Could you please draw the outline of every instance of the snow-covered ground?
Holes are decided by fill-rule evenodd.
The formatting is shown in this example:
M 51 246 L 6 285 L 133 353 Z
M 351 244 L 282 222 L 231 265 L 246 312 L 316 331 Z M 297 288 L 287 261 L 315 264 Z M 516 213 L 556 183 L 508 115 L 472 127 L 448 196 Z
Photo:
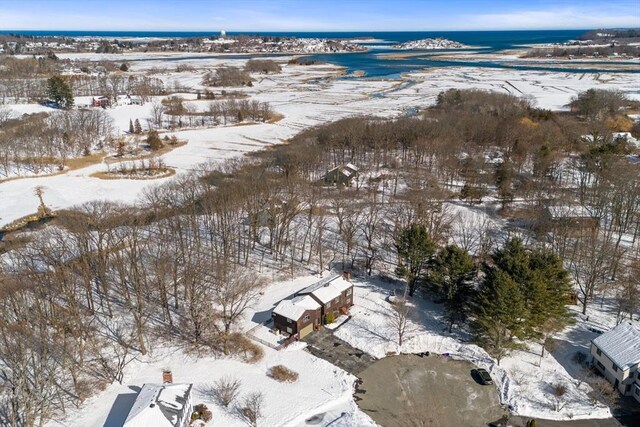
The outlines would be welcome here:
M 63 420 L 48 423 L 46 427 L 88 427 L 119 426 L 124 421 L 140 387 L 146 383 L 162 383 L 162 370 L 171 369 L 175 383 L 193 383 L 193 404 L 204 403 L 213 413 L 213 424 L 228 427 L 248 425 L 233 408 L 224 408 L 216 403 L 211 391 L 215 381 L 226 376 L 242 381 L 239 400 L 249 392 L 263 392 L 265 396 L 263 407 L 264 416 L 258 425 L 278 427 L 283 426 L 297 427 L 306 425 L 305 420 L 315 416 L 322 419 L 320 426 L 344 427 L 353 426 L 372 427 L 376 425 L 367 415 L 360 411 L 353 399 L 353 384 L 356 378 L 339 368 L 306 352 L 303 345 L 294 344 L 280 352 L 263 345 L 264 358 L 255 364 L 249 364 L 232 358 L 210 357 L 196 357 L 186 353 L 181 349 L 155 343 L 151 348 L 151 354 L 135 361 L 126 367 L 123 384 L 114 383 L 90 399 L 78 410 L 71 410 Z M 275 282 L 269 286 L 247 315 L 240 329 L 247 331 L 271 317 L 271 309 L 280 301 L 320 279 L 315 275 L 306 275 L 294 279 Z M 295 383 L 280 383 L 267 376 L 268 369 L 276 365 L 283 365 L 300 374 Z
M 579 74 L 461 67 L 438 69 L 412 73 L 404 77 L 405 84 L 398 80 L 348 79 L 335 79 L 342 69 L 329 65 L 301 66 L 285 65 L 281 74 L 256 76 L 254 87 L 236 89 L 261 102 L 269 102 L 277 113 L 285 117 L 278 122 L 243 126 L 230 126 L 205 129 L 185 130 L 173 132 L 178 138 L 188 140 L 188 144 L 163 155 L 164 164 L 177 170 L 176 176 L 198 169 L 205 162 L 218 162 L 281 143 L 303 130 L 313 126 L 356 115 L 398 116 L 408 111 L 428 107 L 434 103 L 439 92 L 451 88 L 475 88 L 501 91 L 532 98 L 540 108 L 562 109 L 579 92 L 589 88 L 618 89 L 634 97 L 639 97 L 637 90 L 640 83 L 638 74 Z M 145 188 L 171 178 L 141 181 L 137 180 L 102 180 L 89 175 L 107 169 L 104 163 L 54 176 L 20 179 L 0 183 L 0 227 L 37 210 L 38 202 L 33 190 L 37 187 L 43 187 L 45 203 L 54 210 L 66 208 L 92 200 L 105 199 L 133 203 Z M 229 56 L 224 58 L 207 56 L 186 59 L 179 62 L 195 67 L 197 71 L 175 72 L 176 61 L 182 55 L 136 54 L 120 59 L 130 61 L 132 71 L 148 71 L 154 68 L 160 70 L 157 76 L 170 84 L 176 83 L 194 89 L 202 89 L 201 80 L 205 71 L 220 65 L 242 66 L 247 60 Z M 144 125 L 151 114 L 151 103 L 143 106 L 127 105 L 107 109 L 120 132 L 128 130 L 129 120 L 139 119 Z M 46 107 L 30 104 L 8 105 L 16 114 L 46 111 Z M 82 56 L 86 59 L 97 59 L 96 54 Z M 136 59 L 155 59 L 136 63 Z
M 497 365 L 494 359 L 481 348 L 469 342 L 471 335 L 455 328 L 450 334 L 443 320 L 442 306 L 417 295 L 412 300 L 413 307 L 410 313 L 410 324 L 402 346 L 398 348 L 397 339 L 389 320 L 391 312 L 388 297 L 403 289 L 403 283 L 384 281 L 378 278 L 355 278 L 354 306 L 350 310 L 353 317 L 335 332 L 338 337 L 377 358 L 385 357 L 389 353 L 415 353 L 429 351 L 468 361 L 489 371 L 497 385 L 502 402 L 510 407 L 515 414 L 550 419 L 606 418 L 610 416 L 609 408 L 593 403 L 587 395 L 589 387 L 580 381 L 577 366 L 571 360 L 577 350 L 587 351 L 590 340 L 596 336 L 590 329 L 596 324 L 604 329 L 615 325 L 615 316 L 607 311 L 607 306 L 591 308 L 589 321 L 577 315 L 577 322 L 555 337 L 561 343 L 556 350 L 541 357 L 539 345 L 531 343 L 529 351 L 515 351 Z M 215 425 L 242 426 L 247 424 L 230 409 L 226 409 L 216 404 L 210 390 L 214 382 L 223 376 L 231 376 L 242 381 L 240 397 L 252 391 L 262 391 L 265 395 L 263 426 L 304 426 L 307 419 L 317 416 L 322 419 L 320 426 L 376 426 L 374 422 L 358 408 L 353 398 L 353 384 L 356 378 L 337 367 L 306 352 L 304 343 L 296 343 L 280 352 L 262 345 L 266 357 L 254 365 L 231 358 L 195 357 L 179 349 L 156 343 L 151 348 L 151 354 L 127 366 L 123 384 L 113 384 L 89 400 L 78 410 L 71 410 L 64 420 L 49 423 L 46 427 L 88 427 L 110 425 L 125 418 L 139 388 L 143 384 L 161 381 L 163 369 L 172 369 L 174 382 L 194 383 L 194 403 L 204 403 L 212 410 Z M 267 287 L 239 326 L 239 330 L 248 331 L 263 323 L 271 317 L 271 311 L 279 301 L 319 280 L 319 276 L 304 271 L 302 276 L 288 280 L 280 275 L 271 275 L 272 284 Z M 266 375 L 270 367 L 281 364 L 298 373 L 300 378 L 294 383 L 279 383 Z M 558 411 L 552 392 L 552 385 L 564 383 L 568 389 Z
M 611 416 L 608 408 L 592 402 L 587 393 L 591 390 L 585 383 L 580 384 L 564 366 L 565 360 L 560 361 L 547 352 L 542 358 L 539 345 L 532 343 L 530 351 L 515 351 L 500 361 L 500 365 L 483 349 L 469 342 L 471 337 L 463 331 L 455 330 L 450 334 L 443 318 L 442 306 L 416 295 L 412 300 L 413 307 L 410 313 L 410 323 L 402 347 L 397 346 L 397 336 L 389 322 L 392 312 L 388 297 L 398 290 L 402 292 L 403 286 L 376 280 L 355 280 L 354 306 L 351 310 L 353 318 L 336 331 L 336 336 L 377 358 L 385 357 L 389 353 L 417 353 L 426 351 L 449 355 L 454 358 L 466 360 L 489 371 L 499 390 L 502 403 L 510 406 L 514 414 L 547 419 L 607 418 Z M 561 404 L 562 408 L 556 412 L 556 403 L 552 393 L 552 386 L 561 382 L 567 386 L 567 392 Z M 580 326 L 575 326 L 565 333 L 569 334 Z M 583 336 L 587 342 L 583 345 L 588 345 L 589 336 Z M 572 357 L 573 353 L 566 356 Z
M 214 424 L 222 426 L 247 426 L 246 422 L 238 416 L 234 408 L 224 408 L 216 404 L 211 391 L 216 380 L 226 376 L 230 376 L 241 381 L 240 398 L 250 392 L 263 392 L 265 397 L 263 406 L 264 416 L 260 421 L 264 426 L 304 426 L 306 419 L 316 415 L 324 414 L 323 426 L 340 417 L 342 413 L 347 412 L 342 418 L 343 425 L 374 425 L 355 405 L 352 398 L 352 387 L 355 377 L 323 360 L 319 359 L 300 349 L 279 351 L 264 347 L 265 358 L 256 364 L 248 364 L 237 360 L 212 357 L 195 358 L 176 348 L 158 348 L 153 355 L 130 364 L 123 384 L 113 383 L 104 391 L 87 401 L 78 412 L 70 412 L 66 420 L 48 423 L 49 427 L 59 426 L 96 427 L 122 425 L 141 386 L 146 383 L 162 383 L 162 373 L 164 369 L 171 369 L 175 383 L 193 383 L 192 401 L 196 404 L 204 402 L 213 413 Z M 284 365 L 298 373 L 300 378 L 294 383 L 281 383 L 266 376 L 269 368 L 276 365 Z

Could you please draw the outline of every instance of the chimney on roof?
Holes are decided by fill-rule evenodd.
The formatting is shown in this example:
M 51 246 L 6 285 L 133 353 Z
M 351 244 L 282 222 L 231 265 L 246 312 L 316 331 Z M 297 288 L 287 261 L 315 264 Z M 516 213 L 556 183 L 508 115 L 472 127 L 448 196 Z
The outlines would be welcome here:
M 173 382 L 172 371 L 168 370 L 164 370 L 163 373 L 162 377 L 163 379 L 163 384 L 172 384 Z
M 343 271 L 343 277 L 345 280 L 350 281 L 351 277 L 351 275 L 349 271 Z

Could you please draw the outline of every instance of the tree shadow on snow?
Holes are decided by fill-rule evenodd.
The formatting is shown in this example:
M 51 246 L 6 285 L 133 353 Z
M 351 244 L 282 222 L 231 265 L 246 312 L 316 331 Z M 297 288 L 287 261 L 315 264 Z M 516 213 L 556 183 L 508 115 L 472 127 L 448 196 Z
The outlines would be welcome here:
M 579 326 L 566 331 L 564 339 L 555 339 L 551 353 L 554 357 L 573 378 L 581 381 L 584 377 L 584 367 L 576 359 L 579 352 L 584 354 L 585 360 L 588 359 L 590 351 L 590 341 L 599 335 Z

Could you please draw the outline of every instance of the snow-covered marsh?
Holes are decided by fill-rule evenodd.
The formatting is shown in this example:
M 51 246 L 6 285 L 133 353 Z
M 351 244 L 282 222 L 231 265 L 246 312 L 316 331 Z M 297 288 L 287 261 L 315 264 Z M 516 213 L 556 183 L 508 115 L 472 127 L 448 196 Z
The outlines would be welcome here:
M 253 87 L 239 89 L 255 100 L 270 103 L 275 112 L 284 116 L 279 122 L 244 126 L 225 126 L 207 129 L 186 130 L 173 132 L 178 138 L 188 140 L 188 144 L 164 155 L 164 164 L 177 170 L 177 175 L 198 169 L 198 165 L 209 161 L 218 162 L 284 142 L 304 129 L 350 116 L 369 115 L 384 117 L 399 116 L 410 110 L 425 108 L 433 104 L 441 91 L 452 88 L 475 88 L 505 92 L 532 98 L 538 107 L 563 110 L 574 95 L 589 88 L 617 89 L 636 97 L 640 82 L 640 75 L 620 73 L 607 75 L 475 68 L 447 68 L 411 73 L 403 77 L 407 84 L 394 80 L 352 79 L 336 79 L 341 69 L 328 65 L 314 65 L 310 66 L 284 65 L 282 74 L 258 75 Z M 146 187 L 162 181 L 158 180 L 144 182 L 131 180 L 107 181 L 89 177 L 93 173 L 107 170 L 105 164 L 98 164 L 56 176 L 14 180 L 0 184 L 0 226 L 36 211 L 38 202 L 32 192 L 37 187 L 43 187 L 45 203 L 52 209 L 62 209 L 96 199 L 106 199 L 127 202 L 134 202 Z M 113 117 L 120 132 L 127 130 L 130 119 L 138 119 L 144 124 L 150 116 L 151 103 L 142 106 L 128 105 L 115 107 L 105 110 Z M 203 75 L 206 68 L 223 64 L 242 66 L 247 60 L 230 58 L 207 58 L 195 60 Z M 158 76 L 166 81 L 177 81 L 197 89 L 202 87 L 192 73 L 167 72 Z M 22 104 L 7 106 L 19 114 L 27 112 L 46 111 L 44 106 Z M 175 62 L 163 61 L 136 62 L 132 57 L 132 68 L 157 66 L 167 63 L 175 69 Z

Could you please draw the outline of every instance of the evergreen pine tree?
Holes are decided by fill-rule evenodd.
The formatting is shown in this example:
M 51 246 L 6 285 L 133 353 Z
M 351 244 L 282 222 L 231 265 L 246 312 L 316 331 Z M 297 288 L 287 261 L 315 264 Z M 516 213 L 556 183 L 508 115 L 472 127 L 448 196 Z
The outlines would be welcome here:
M 528 320 L 531 330 L 530 336 L 537 338 L 542 338 L 544 343 L 551 334 L 560 330 L 573 321 L 571 314 L 567 308 L 567 297 L 572 290 L 568 272 L 566 271 L 560 258 L 549 250 L 535 250 L 530 255 L 530 268 L 532 272 L 531 288 L 536 291 L 535 298 L 531 298 L 531 306 L 529 310 L 530 315 Z
M 142 128 L 139 119 L 136 119 L 135 122 L 135 128 L 134 132 L 137 134 L 141 134 L 142 132 Z
M 50 99 L 57 104 L 58 108 L 69 109 L 74 105 L 74 100 L 71 88 L 67 82 L 61 76 L 53 76 L 47 80 L 47 94 Z
M 132 134 L 135 132 L 133 122 L 130 118 L 129 127 L 129 133 Z
M 502 358 L 512 350 L 518 347 L 513 338 L 523 338 L 524 334 L 522 317 L 525 310 L 525 305 L 518 284 L 507 274 L 498 268 L 490 267 L 486 269 L 486 276 L 479 289 L 473 308 L 474 319 L 471 326 L 480 345 L 497 359 L 498 365 Z
M 418 279 L 429 258 L 435 253 L 435 245 L 424 226 L 420 224 L 412 224 L 402 230 L 396 240 L 395 245 L 400 258 L 400 262 L 397 269 L 397 273 L 407 279 L 409 291 L 409 295 L 413 296 L 417 286 Z
M 476 275 L 477 269 L 472 257 L 463 249 L 455 245 L 449 245 L 440 251 L 430 264 L 430 282 L 444 301 L 445 315 L 451 332 L 452 324 L 459 324 L 465 321 L 469 315 L 471 299 L 474 293 L 473 279 Z

